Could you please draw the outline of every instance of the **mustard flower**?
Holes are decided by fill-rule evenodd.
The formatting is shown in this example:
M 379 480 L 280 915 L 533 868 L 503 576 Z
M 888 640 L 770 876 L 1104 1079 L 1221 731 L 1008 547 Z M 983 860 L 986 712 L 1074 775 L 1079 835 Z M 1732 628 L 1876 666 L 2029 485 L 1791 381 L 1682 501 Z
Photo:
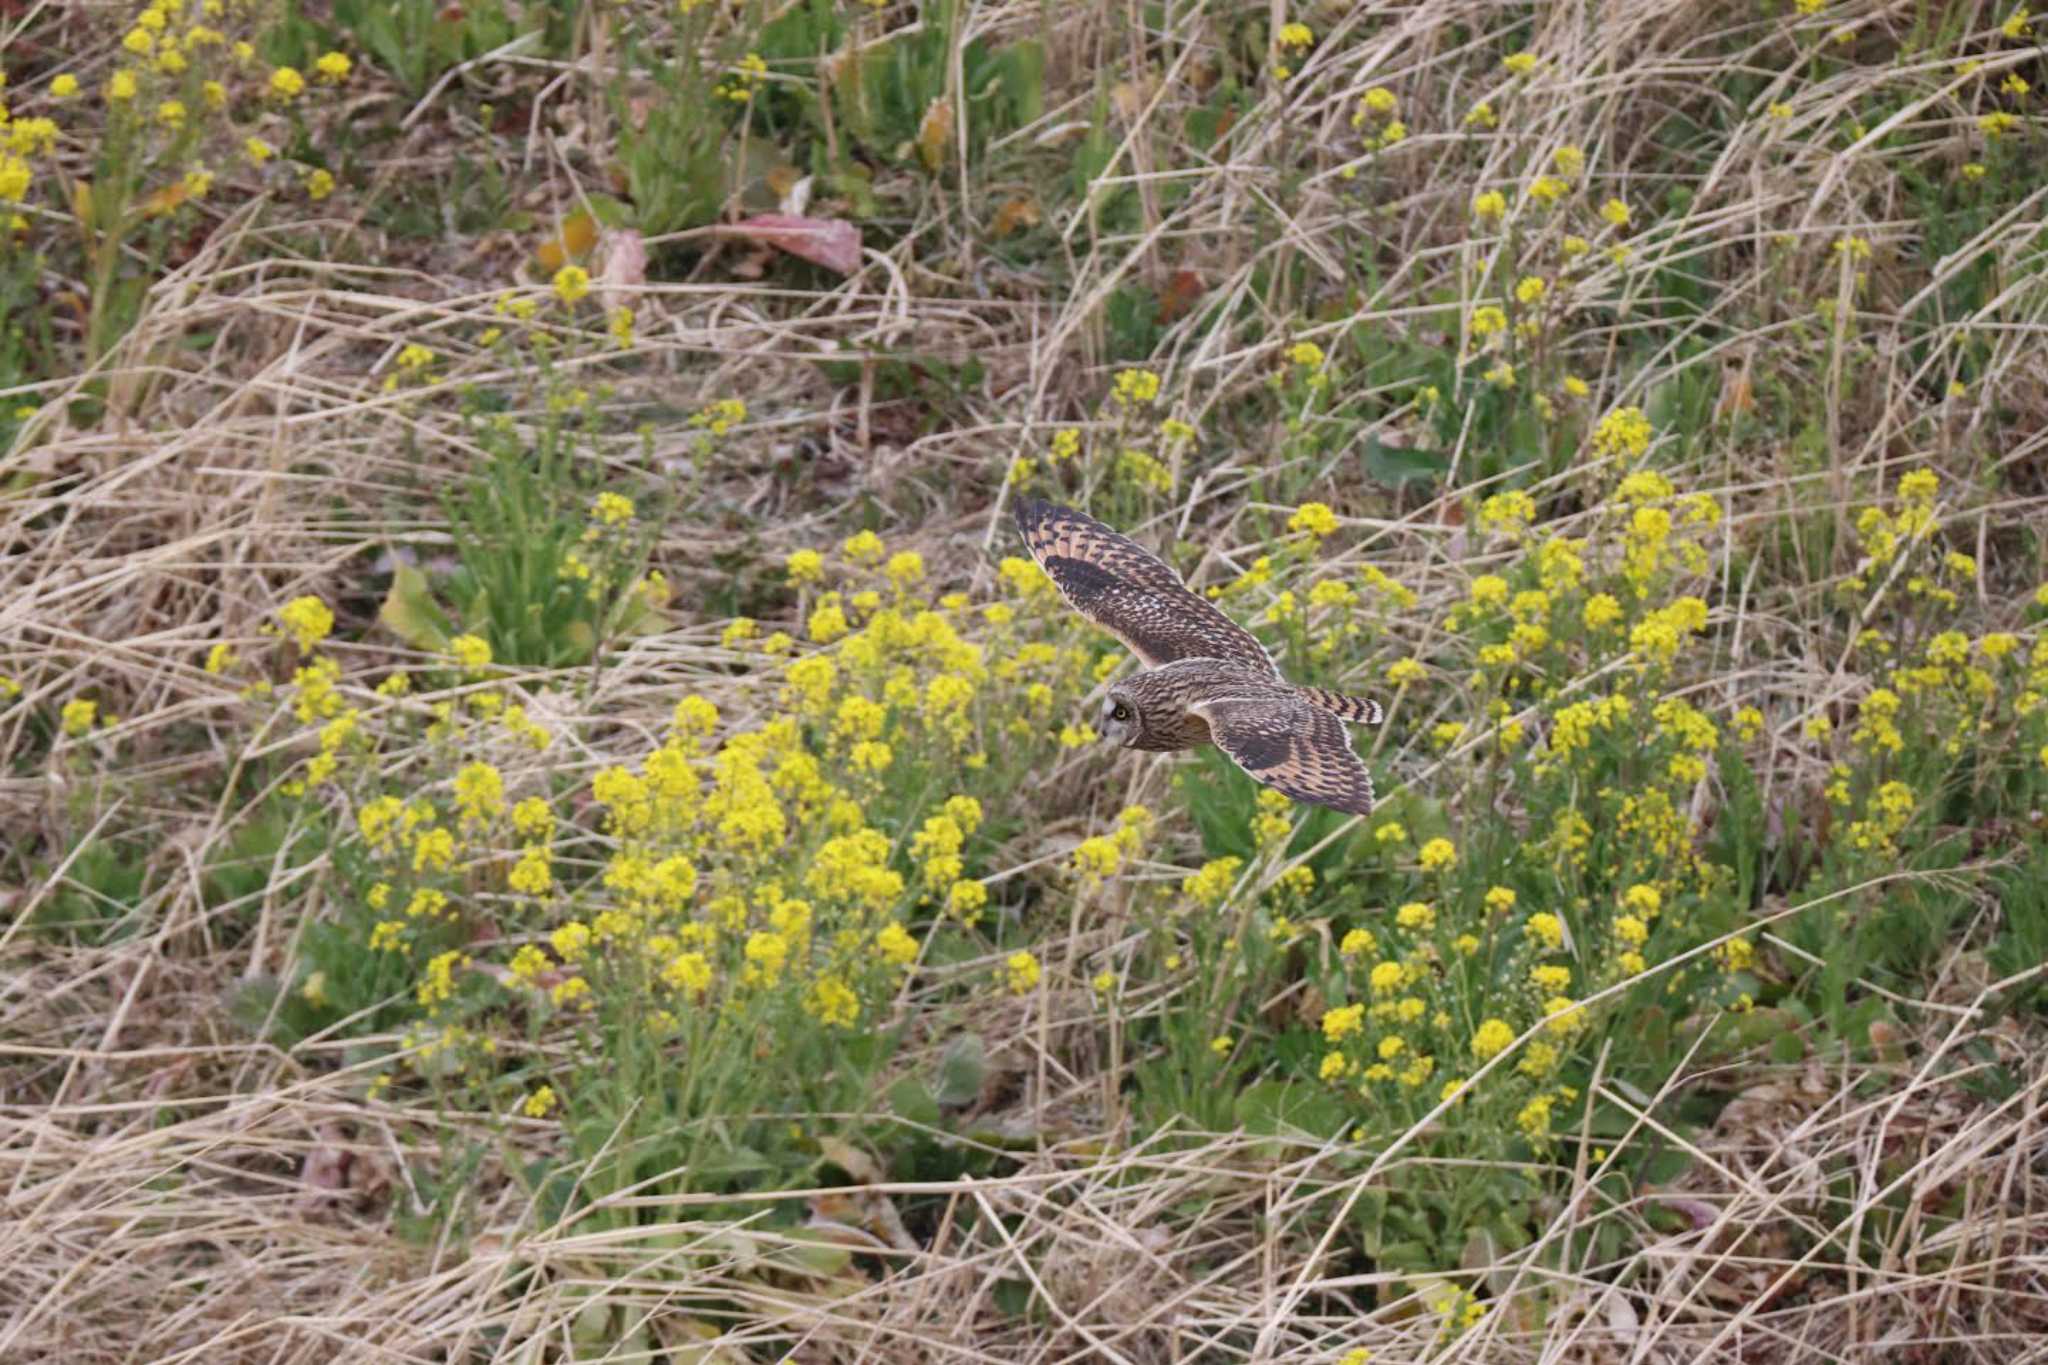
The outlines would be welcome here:
M 279 620 L 294 639 L 302 656 L 308 653 L 330 633 L 334 623 L 333 613 L 318 596 L 303 595 L 286 604 L 278 613 Z
M 792 552 L 785 558 L 785 571 L 789 581 L 793 586 L 822 581 L 824 561 L 822 554 L 816 550 L 805 549 Z
M 1655 430 L 1640 408 L 1628 406 L 1612 410 L 1603 416 L 1596 428 L 1592 442 L 1594 453 L 1601 456 L 1619 456 L 1624 454 L 1637 458 L 1645 454 Z
M 337 51 L 329 51 L 316 60 L 315 65 L 316 75 L 327 84 L 338 84 L 347 78 L 352 68 L 352 63 L 346 55 Z
M 1456 861 L 1455 846 L 1447 838 L 1437 837 L 1426 842 L 1419 851 L 1419 860 L 1423 871 L 1436 872 L 1450 868 Z
M 890 556 L 884 568 L 885 574 L 899 590 L 906 589 L 923 580 L 925 573 L 924 561 L 918 552 L 906 550 Z
M 1400 927 L 1426 933 L 1435 926 L 1435 913 L 1432 907 L 1425 903 L 1417 902 L 1410 902 L 1400 906 L 1396 913 L 1396 922 Z
M 304 188 L 309 198 L 317 202 L 331 194 L 335 184 L 332 174 L 324 168 L 319 168 L 312 171 L 305 177 Z
M 1364 1004 L 1353 1004 L 1326 1010 L 1321 1017 L 1320 1026 L 1327 1041 L 1336 1042 L 1362 1031 L 1365 1012 Z
M 1504 214 L 1506 207 L 1506 197 L 1498 190 L 1490 190 L 1481 193 L 1474 198 L 1472 205 L 1472 213 L 1475 219 L 1482 221 L 1498 219 Z
M 1300 505 L 1287 524 L 1288 531 L 1295 533 L 1305 532 L 1313 539 L 1318 541 L 1334 533 L 1338 528 L 1338 521 L 1332 509 L 1326 504 L 1319 502 L 1307 502 Z
M 566 264 L 556 271 L 552 278 L 551 283 L 555 293 L 564 304 L 572 305 L 589 294 L 591 281 L 587 270 L 578 265 Z
M 1118 372 L 1115 378 L 1112 396 L 1123 407 L 1154 402 L 1160 392 L 1161 382 L 1158 374 L 1147 369 L 1127 368 Z
M 60 725 L 64 734 L 73 737 L 79 737 L 91 730 L 97 717 L 98 703 L 92 700 L 80 698 L 65 703 L 60 712 Z
M 73 97 L 79 92 L 79 83 L 75 75 L 67 72 L 59 74 L 52 79 L 50 86 L 50 92 L 53 98 L 61 100 Z
M 1617 198 L 1609 198 L 1602 206 L 1600 212 L 1603 219 L 1610 225 L 1616 228 L 1627 228 L 1631 221 L 1631 210 L 1625 202 Z
M 1009 955 L 1005 963 L 1005 978 L 1007 986 L 1011 993 L 1019 995 L 1027 994 L 1039 984 L 1043 971 L 1035 956 L 1025 950 Z
M 303 76 L 295 69 L 289 66 L 281 66 L 273 70 L 269 78 L 269 88 L 275 95 L 288 100 L 294 98 L 303 92 L 305 84 Z
M 1287 348 L 1286 357 L 1291 363 L 1306 369 L 1318 369 L 1326 364 L 1326 356 L 1321 347 L 1311 341 L 1299 341 Z
M 1488 1018 L 1476 1030 L 1471 1042 L 1471 1050 L 1476 1059 L 1483 1062 L 1497 1055 L 1513 1043 L 1515 1035 L 1513 1029 L 1504 1021 L 1498 1018 Z

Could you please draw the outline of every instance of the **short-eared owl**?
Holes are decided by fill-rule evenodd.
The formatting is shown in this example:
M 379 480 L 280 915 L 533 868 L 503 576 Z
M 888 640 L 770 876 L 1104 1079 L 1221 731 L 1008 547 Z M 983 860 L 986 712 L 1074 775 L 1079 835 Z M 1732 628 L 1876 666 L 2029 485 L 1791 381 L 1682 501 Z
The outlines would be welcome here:
M 1384 714 L 1378 702 L 1288 683 L 1257 639 L 1187 587 L 1168 565 L 1126 537 L 1081 512 L 1040 500 L 1024 499 L 1015 515 L 1029 551 L 1074 608 L 1124 642 L 1146 667 L 1111 688 L 1099 728 L 1123 747 L 1167 752 L 1214 742 L 1255 779 L 1295 799 L 1362 815 L 1374 805 L 1371 776 L 1351 747 L 1343 722 L 1379 724 Z

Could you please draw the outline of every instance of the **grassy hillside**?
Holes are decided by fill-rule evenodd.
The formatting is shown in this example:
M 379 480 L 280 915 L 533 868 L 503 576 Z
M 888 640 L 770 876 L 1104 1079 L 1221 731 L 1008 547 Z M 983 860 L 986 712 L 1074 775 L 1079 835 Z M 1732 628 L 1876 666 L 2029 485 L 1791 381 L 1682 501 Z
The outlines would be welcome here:
M 2048 127 L 2048 16 L 1975 4 L 994 3 L 155 0 L 0 12 L 0 1359 L 333 1361 L 2019 1360 L 2048 1334 L 2048 1018 Z M 1369 818 L 1287 802 L 1218 755 L 1123 752 L 1094 730 L 1126 651 L 1065 608 L 1009 521 L 1024 494 L 1080 506 L 1158 551 L 1306 683 L 1380 698 L 1386 723 L 1351 733 L 1381 792 Z

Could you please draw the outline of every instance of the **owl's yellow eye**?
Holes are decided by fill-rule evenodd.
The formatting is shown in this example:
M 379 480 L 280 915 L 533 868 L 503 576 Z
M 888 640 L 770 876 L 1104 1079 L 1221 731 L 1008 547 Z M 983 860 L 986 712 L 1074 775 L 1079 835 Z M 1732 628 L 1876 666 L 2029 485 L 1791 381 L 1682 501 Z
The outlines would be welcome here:
M 1112 708 L 1111 719 L 1121 722 L 1130 720 L 1130 711 L 1127 705 L 1119 702 Z

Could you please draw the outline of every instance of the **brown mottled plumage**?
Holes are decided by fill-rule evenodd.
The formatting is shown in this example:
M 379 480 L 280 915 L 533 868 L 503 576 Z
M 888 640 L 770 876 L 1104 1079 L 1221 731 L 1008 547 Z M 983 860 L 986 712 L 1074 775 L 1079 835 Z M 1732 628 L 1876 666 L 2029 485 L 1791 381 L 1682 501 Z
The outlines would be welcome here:
M 1124 642 L 1147 667 L 1112 686 L 1104 706 L 1101 730 L 1124 747 L 1167 752 L 1214 742 L 1255 779 L 1293 798 L 1363 815 L 1373 808 L 1371 776 L 1352 750 L 1342 721 L 1379 724 L 1384 713 L 1376 701 L 1288 683 L 1258 640 L 1188 588 L 1167 564 L 1092 517 L 1045 501 L 1020 501 L 1015 516 L 1028 548 L 1071 605 Z

